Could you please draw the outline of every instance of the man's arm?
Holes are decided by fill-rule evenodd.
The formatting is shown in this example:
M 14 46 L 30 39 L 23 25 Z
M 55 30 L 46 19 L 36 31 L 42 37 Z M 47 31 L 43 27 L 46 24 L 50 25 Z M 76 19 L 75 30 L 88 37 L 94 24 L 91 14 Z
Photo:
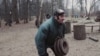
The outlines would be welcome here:
M 47 37 L 48 32 L 48 28 L 44 26 L 41 26 L 39 29 L 35 39 L 37 48 L 38 50 L 39 55 L 42 55 L 47 54 L 46 49 L 47 48 L 45 44 L 45 41 Z
M 67 32 L 66 24 L 64 22 L 63 27 L 63 31 L 65 35 Z

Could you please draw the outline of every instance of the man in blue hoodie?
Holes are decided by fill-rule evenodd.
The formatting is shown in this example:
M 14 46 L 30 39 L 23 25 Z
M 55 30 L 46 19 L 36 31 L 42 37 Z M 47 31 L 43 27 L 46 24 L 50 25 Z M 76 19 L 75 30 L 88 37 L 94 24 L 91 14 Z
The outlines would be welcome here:
M 42 24 L 39 28 L 35 38 L 36 45 L 38 52 L 39 56 L 48 56 L 47 49 L 47 48 L 51 48 L 53 51 L 55 55 L 55 56 L 59 56 L 55 53 L 54 48 L 54 44 L 57 37 L 58 36 L 63 38 L 65 33 L 65 26 L 63 22 L 64 20 L 64 16 L 65 18 L 64 14 L 64 10 L 60 9 L 58 9 L 54 12 L 54 16 L 49 19 Z

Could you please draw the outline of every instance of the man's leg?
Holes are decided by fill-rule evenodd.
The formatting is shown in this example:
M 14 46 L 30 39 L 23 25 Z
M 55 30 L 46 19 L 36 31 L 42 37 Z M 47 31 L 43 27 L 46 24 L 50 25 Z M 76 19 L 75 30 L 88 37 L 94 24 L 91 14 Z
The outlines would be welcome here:
M 48 56 L 48 53 L 44 53 L 46 54 L 40 55 L 41 56 Z
M 42 49 L 38 48 L 37 47 L 39 56 L 48 56 L 47 49 L 46 47 L 44 52 L 43 50 L 42 52 Z
M 55 55 L 56 56 L 60 56 L 55 52 L 54 47 L 50 47 L 54 53 Z

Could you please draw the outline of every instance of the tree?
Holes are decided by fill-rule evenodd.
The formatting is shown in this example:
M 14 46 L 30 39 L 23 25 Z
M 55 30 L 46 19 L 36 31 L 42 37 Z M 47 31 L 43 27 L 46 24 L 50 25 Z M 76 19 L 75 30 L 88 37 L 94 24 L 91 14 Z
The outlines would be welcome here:
M 1 17 L 0 19 L 0 28 L 1 26 Z
M 69 15 L 68 10 L 68 3 L 69 5 L 68 1 L 70 0 L 66 0 L 66 5 L 65 12 L 65 16 L 68 16 Z
M 73 2 L 73 0 L 72 1 L 72 18 L 74 15 L 73 16 L 74 13 Z
M 28 9 L 28 13 L 29 21 L 33 20 L 31 18 L 31 13 L 32 9 L 31 11 L 32 4 L 32 0 L 29 1 Z
M 9 1 L 10 0 L 3 0 L 5 8 L 5 23 L 6 21 L 5 25 L 7 25 L 11 26 L 12 22 L 11 17 L 9 16 L 11 16 L 10 12 Z
M 0 9 L 0 28 L 1 26 L 1 7 Z
M 80 16 L 83 17 L 84 8 L 83 7 L 83 1 L 85 0 L 79 0 L 76 2 L 78 2 L 80 6 L 79 5 L 80 9 Z
M 24 13 L 25 15 L 24 11 L 25 7 L 24 9 L 25 4 L 25 0 L 20 0 L 18 1 L 19 3 L 19 11 L 18 9 L 19 13 L 19 16 L 20 20 L 24 20 Z
M 18 24 L 19 24 L 18 14 L 17 1 L 18 0 L 12 0 L 12 12 L 13 18 L 17 25 Z
M 40 21 L 39 23 L 39 16 L 40 12 L 39 14 L 40 10 L 40 1 L 38 0 L 36 1 L 37 5 L 36 3 L 37 7 L 36 8 L 37 10 L 36 19 L 35 23 L 38 28 L 40 24 L 39 25 Z
M 25 12 L 24 17 L 24 23 L 28 23 L 28 17 L 29 13 L 28 15 L 29 7 L 29 0 L 27 0 L 25 1 L 24 10 L 24 14 Z
M 21 20 L 24 20 L 24 23 L 28 23 L 29 11 L 29 0 L 19 0 L 19 16 Z
M 87 16 L 89 17 L 87 18 L 90 18 L 90 14 L 93 8 L 98 1 L 100 1 L 100 0 L 98 0 L 94 2 L 94 0 L 90 1 L 92 2 L 90 5 L 89 11 Z
M 1 26 L 1 22 L 4 18 L 5 20 L 5 3 L 4 2 L 6 1 L 2 0 L 1 4 L 0 5 L 0 28 Z
M 62 5 L 64 5 L 62 0 L 58 0 L 57 2 L 59 6 L 57 6 L 61 9 L 64 9 L 64 6 Z
M 85 5 L 86 17 L 87 15 L 87 0 L 85 0 Z

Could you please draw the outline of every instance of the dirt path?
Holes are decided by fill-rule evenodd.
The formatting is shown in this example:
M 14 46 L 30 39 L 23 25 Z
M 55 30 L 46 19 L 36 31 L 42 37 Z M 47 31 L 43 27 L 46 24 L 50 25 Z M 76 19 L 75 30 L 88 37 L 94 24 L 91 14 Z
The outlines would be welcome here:
M 0 28 L 0 56 L 38 56 L 34 40 L 35 35 L 37 31 L 36 27 L 35 27 L 33 22 L 29 22 L 31 23 L 25 24 L 16 25 L 11 27 L 10 27 Z M 86 40 L 78 41 L 73 38 L 73 33 L 69 34 L 66 34 L 66 38 L 69 44 L 70 50 L 69 48 L 69 52 L 67 56 L 100 56 L 100 41 L 99 42 L 95 42 L 91 40 L 90 40 L 87 38 Z M 100 33 L 95 32 L 92 34 L 88 34 L 87 37 L 89 36 L 98 38 L 100 40 Z M 48 49 L 48 51 L 50 55 L 50 56 L 54 56 L 50 49 Z

